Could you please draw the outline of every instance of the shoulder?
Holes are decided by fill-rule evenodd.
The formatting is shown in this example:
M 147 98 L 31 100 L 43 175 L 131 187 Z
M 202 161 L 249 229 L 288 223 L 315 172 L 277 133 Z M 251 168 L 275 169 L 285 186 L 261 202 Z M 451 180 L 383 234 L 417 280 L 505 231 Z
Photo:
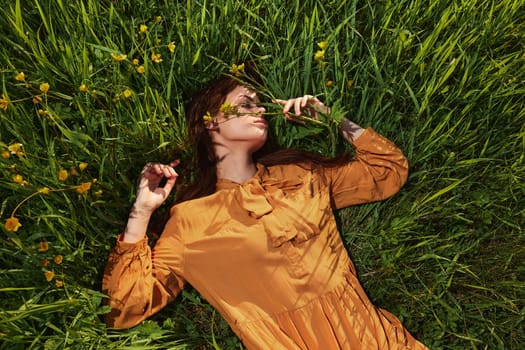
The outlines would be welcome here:
M 170 216 L 177 216 L 181 214 L 184 218 L 185 214 L 192 214 L 205 211 L 210 209 L 210 208 L 222 206 L 223 201 L 226 200 L 226 194 L 222 191 L 218 191 L 214 193 L 206 196 L 184 201 L 177 203 L 171 207 L 170 212 Z
M 297 177 L 301 178 L 305 176 L 309 176 L 313 171 L 313 167 L 311 162 L 302 162 L 298 163 L 295 163 L 279 165 L 274 165 L 267 167 L 267 171 L 269 176 L 273 178 L 280 179 L 285 179 L 293 177 Z
M 300 163 L 294 163 L 290 164 L 269 166 L 266 176 L 262 181 L 267 185 L 274 185 L 284 190 L 287 189 L 289 190 L 293 188 L 298 191 L 306 190 L 308 192 L 321 192 L 326 190 L 328 182 L 326 177 L 325 170 L 322 166 L 312 164 L 311 162 L 302 162 Z

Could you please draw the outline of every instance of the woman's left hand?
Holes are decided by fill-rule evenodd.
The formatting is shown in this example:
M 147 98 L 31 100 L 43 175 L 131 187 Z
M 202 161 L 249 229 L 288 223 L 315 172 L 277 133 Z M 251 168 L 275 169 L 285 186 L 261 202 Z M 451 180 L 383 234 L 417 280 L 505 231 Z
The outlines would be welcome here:
M 283 107 L 283 113 L 287 120 L 299 122 L 303 122 L 300 117 L 303 116 L 319 120 L 319 113 L 328 114 L 330 110 L 317 98 L 311 95 L 305 95 L 301 97 L 285 100 L 277 99 L 272 102 L 279 104 Z M 293 113 L 289 112 L 293 109 Z

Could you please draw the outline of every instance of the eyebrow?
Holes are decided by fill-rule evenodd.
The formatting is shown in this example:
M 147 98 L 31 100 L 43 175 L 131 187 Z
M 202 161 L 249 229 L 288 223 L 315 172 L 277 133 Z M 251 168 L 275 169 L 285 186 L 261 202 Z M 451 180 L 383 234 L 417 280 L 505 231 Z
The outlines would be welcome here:
M 253 102 L 257 100 L 253 97 L 248 95 L 240 95 L 240 98 L 244 98 L 251 102 Z

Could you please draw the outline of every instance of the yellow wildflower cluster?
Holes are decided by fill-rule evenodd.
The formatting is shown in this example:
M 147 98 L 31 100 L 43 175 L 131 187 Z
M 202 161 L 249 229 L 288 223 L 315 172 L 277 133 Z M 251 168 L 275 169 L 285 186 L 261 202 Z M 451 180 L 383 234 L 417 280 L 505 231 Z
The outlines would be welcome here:
M 22 226 L 17 217 L 11 216 L 5 220 L 4 226 L 7 231 L 17 232 L 20 227 Z
M 174 42 L 173 41 L 169 43 L 167 47 L 168 47 L 168 50 L 172 53 L 176 52 L 175 51 L 176 46 Z
M 9 101 L 5 94 L 2 94 L 0 100 L 0 109 L 7 110 L 9 103 Z
M 28 182 L 24 179 L 22 175 L 18 174 L 17 174 L 13 176 L 12 180 L 16 183 L 23 186 L 27 186 L 28 184 Z
M 48 187 L 42 187 L 19 202 L 11 214 L 11 216 L 5 220 L 4 227 L 7 231 L 16 232 L 22 225 L 19 219 L 14 215 L 20 206 L 34 196 L 39 194 L 46 195 L 52 192 L 57 192 L 71 190 L 75 189 L 80 194 L 84 194 L 91 190 L 92 186 L 98 179 L 94 179 L 91 181 L 83 182 L 78 185 L 74 185 L 66 188 L 58 189 L 51 189 Z M 77 175 L 77 170 L 73 168 L 70 172 L 64 169 L 60 169 L 58 172 L 58 179 L 63 182 L 67 180 L 70 175 Z M 12 178 L 13 182 L 27 187 L 29 184 L 21 174 L 15 174 Z M 21 152 L 21 144 L 16 143 L 9 146 L 9 150 L 14 153 L 17 152 Z M 88 163 L 84 162 L 80 162 L 78 165 L 78 169 L 82 172 L 88 167 Z M 40 252 L 47 251 L 48 248 L 47 243 L 41 243 L 39 250 Z M 10 153 L 8 151 L 4 151 L 1 155 L 5 158 L 9 158 Z M 102 191 L 100 190 L 94 193 L 97 196 L 101 195 Z
M 135 72 L 142 75 L 146 72 L 147 65 L 141 64 L 139 58 L 132 58 L 131 63 Z M 156 39 L 156 44 L 155 48 L 162 47 L 166 47 L 170 53 L 175 53 L 176 45 L 174 41 L 171 41 L 167 44 L 161 45 L 161 39 Z M 151 48 L 150 58 L 151 62 L 158 63 L 163 62 L 162 53 L 159 52 Z M 117 62 L 121 62 L 128 59 L 128 55 L 124 54 L 116 53 L 111 53 L 111 57 Z M 139 24 L 139 32 L 143 34 L 148 32 L 149 28 L 147 24 Z M 157 16 L 154 22 L 158 23 L 162 22 L 162 16 Z M 114 99 L 115 102 L 119 100 L 120 95 L 116 95 Z M 129 95 L 123 97 L 128 98 L 132 96 Z
M 219 111 L 223 113 L 225 117 L 229 117 L 233 115 L 237 115 L 239 113 L 238 110 L 238 106 L 230 104 L 232 103 L 228 101 L 226 101 L 219 107 Z M 213 119 L 209 111 L 202 117 L 204 125 L 206 125 L 210 123 Z
M 49 250 L 49 246 L 48 242 L 41 242 L 39 243 L 39 247 L 38 251 L 41 252 L 47 252 Z
M 58 171 L 58 179 L 63 182 L 67 180 L 69 176 L 68 170 L 62 169 Z
M 20 157 L 24 156 L 24 153 L 22 149 L 23 145 L 20 143 L 14 143 L 8 146 L 8 152 L 13 155 L 17 155 L 15 156 Z M 3 155 L 4 158 L 10 158 L 8 157 L 7 157 Z
M 25 73 L 23 72 L 18 72 L 15 77 L 15 80 L 23 82 L 26 80 Z
M 39 85 L 41 86 L 39 88 L 42 93 L 47 94 L 47 92 L 48 92 L 50 88 L 50 84 L 46 82 L 43 83 Z
M 327 41 L 324 41 L 317 43 L 319 50 L 314 53 L 314 60 L 318 62 L 321 67 L 323 67 L 327 64 L 325 60 L 325 50 L 328 45 L 328 43 Z
M 232 104 L 228 101 L 227 101 L 221 105 L 219 109 L 220 111 L 224 113 L 225 116 L 235 115 L 238 114 L 238 107 L 236 106 L 230 105 Z
M 242 64 L 236 65 L 237 64 L 232 64 L 231 68 L 229 70 L 230 73 L 237 77 L 240 77 L 243 72 L 244 74 L 244 70 L 245 66 L 243 62 Z
M 122 94 L 125 97 L 123 98 L 129 99 L 133 94 L 133 92 L 129 89 L 125 89 Z
M 209 111 L 202 117 L 204 125 L 208 125 L 211 121 L 212 123 L 213 117 L 211 115 Z
M 121 62 L 127 59 L 127 55 L 123 54 L 111 53 L 111 57 L 117 62 Z
M 63 275 L 58 277 L 54 269 L 51 269 L 44 271 L 44 276 L 47 281 L 50 282 L 55 279 L 55 285 L 58 289 L 63 286 Z M 56 265 L 55 268 L 59 268 L 59 266 L 63 264 L 64 259 L 63 255 L 57 254 L 52 258 L 52 262 Z M 38 251 L 40 253 L 45 253 L 49 251 L 49 243 L 45 241 L 39 242 Z M 46 258 L 41 259 L 42 266 L 47 268 L 51 265 L 50 259 L 52 256 L 47 255 Z
M 159 63 L 163 61 L 162 57 L 161 59 L 161 55 L 160 53 L 152 52 L 150 57 L 153 62 Z
M 76 191 L 81 194 L 83 194 L 89 191 L 92 185 L 92 182 L 85 182 L 76 187 Z

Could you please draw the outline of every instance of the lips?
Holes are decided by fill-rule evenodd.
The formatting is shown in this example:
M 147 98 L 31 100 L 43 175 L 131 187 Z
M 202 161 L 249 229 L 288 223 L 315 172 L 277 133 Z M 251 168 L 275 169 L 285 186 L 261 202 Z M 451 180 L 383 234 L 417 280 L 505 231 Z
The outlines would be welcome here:
M 258 125 L 262 125 L 266 126 L 267 124 L 266 120 L 261 118 L 262 119 L 257 119 L 253 122 Z

